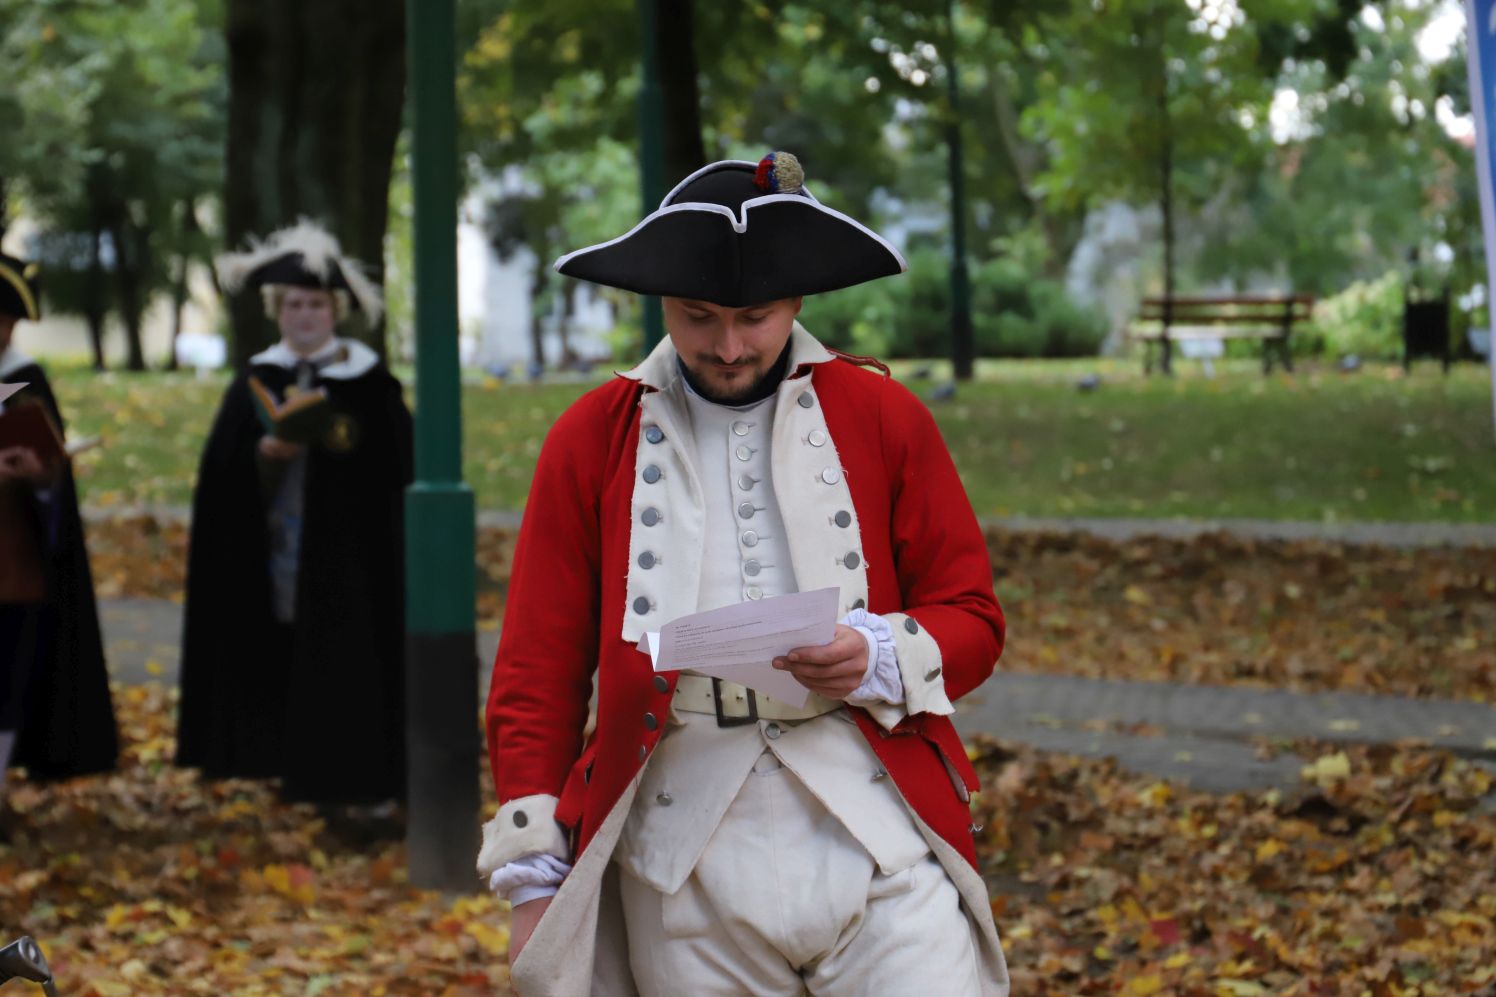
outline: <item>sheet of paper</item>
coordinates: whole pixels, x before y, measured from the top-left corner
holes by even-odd
[[[809,693],[790,673],[773,669],[772,659],[796,648],[828,644],[835,635],[838,588],[828,588],[744,603],[679,618],[658,631],[645,633],[638,648],[650,654],[655,672],[687,669],[740,684],[792,706],[803,706]]]
[[[26,387],[28,383],[18,383],[0,384],[0,403],[2,403],[8,398]]]

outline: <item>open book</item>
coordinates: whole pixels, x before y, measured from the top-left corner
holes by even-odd
[[[248,381],[257,414],[268,433],[277,438],[291,443],[308,444],[320,439],[330,426],[334,413],[326,391],[321,387],[296,394],[283,401],[278,400],[273,392],[257,378],[251,376]]]

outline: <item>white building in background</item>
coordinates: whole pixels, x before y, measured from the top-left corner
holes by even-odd
[[[551,267],[553,260],[538,260],[527,246],[501,262],[481,224],[486,203],[506,192],[521,192],[526,184],[521,173],[513,167],[501,177],[476,185],[462,205],[458,231],[459,319],[463,364],[494,372],[524,373],[532,361],[531,323],[533,317],[531,291],[537,266]],[[613,309],[592,285],[578,283],[575,288],[565,339],[575,357],[595,361],[611,357],[608,336],[616,322]],[[562,313],[559,305],[541,319],[543,364],[552,369],[563,361]]]

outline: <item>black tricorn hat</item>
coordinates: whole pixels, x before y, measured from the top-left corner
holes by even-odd
[[[225,292],[234,293],[243,288],[259,288],[271,285],[302,287],[347,292],[350,304],[366,313],[370,323],[377,323],[383,311],[383,296],[378,286],[366,276],[359,262],[343,254],[337,239],[320,226],[302,218],[296,225],[275,231],[262,242],[255,242],[244,252],[222,254],[215,260],[220,282]]]
[[[713,163],[688,176],[665,197],[660,207],[626,234],[614,240],[569,253],[556,261],[555,270],[561,274],[635,292],[705,301],[728,307],[744,307],[769,301],[831,291],[906,271],[905,259],[886,240],[852,218],[821,204],[801,183],[803,175],[797,159],[779,151],[756,163],[735,160]]]
[[[0,253],[0,314],[10,315],[35,321],[40,318],[39,296],[35,282],[37,265]]]

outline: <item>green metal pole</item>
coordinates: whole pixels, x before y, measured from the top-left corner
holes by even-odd
[[[456,306],[457,179],[455,81],[455,0],[407,0],[414,221],[416,360],[415,481],[406,494],[407,727],[408,763],[407,845],[410,883],[420,888],[467,892],[478,886],[473,870],[480,821],[477,771],[479,758],[477,656],[474,623],[475,588],[474,499],[461,477],[461,405]]]
[[[955,380],[970,381],[974,370],[974,348],[968,268],[966,255],[964,162],[956,55],[956,2],[949,0],[947,22],[949,31],[944,59],[948,86],[948,115],[946,125],[951,211],[952,262],[951,266],[952,340],[952,355]]]
[[[660,84],[657,26],[658,22],[658,0],[637,0],[641,35],[641,69],[642,83],[639,102],[641,187],[643,210],[646,215],[657,209],[666,192],[664,180],[664,115],[663,96]],[[642,299],[643,351],[646,356],[661,340],[664,334],[661,303],[658,297],[646,296]]]

